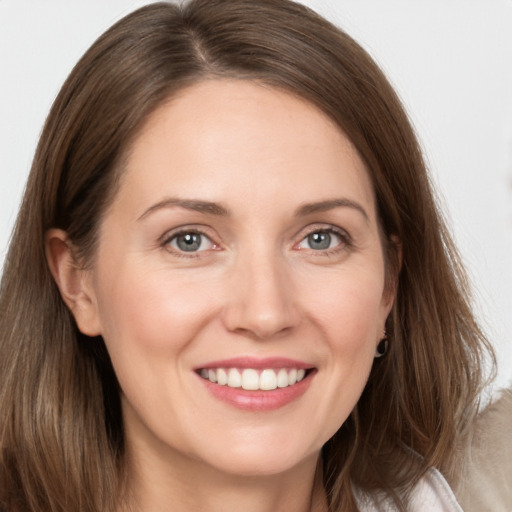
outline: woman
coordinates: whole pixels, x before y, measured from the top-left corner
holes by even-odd
[[[351,38],[306,8],[287,1],[199,0],[180,7],[165,3],[150,5],[129,15],[104,34],[80,60],[57,97],[42,134],[5,267],[0,299],[2,368],[0,489],[2,508],[9,511],[138,510],[231,510],[243,503],[245,510],[427,510],[461,510],[443,477],[456,484],[459,451],[475,413],[483,381],[482,364],[490,348],[471,315],[463,271],[434,202],[418,143],[396,95],[374,62]]]

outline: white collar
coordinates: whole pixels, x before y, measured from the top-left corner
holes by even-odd
[[[440,472],[434,468],[430,468],[412,490],[408,510],[410,512],[463,512],[461,507],[447,482]],[[358,502],[358,506],[361,512],[393,512],[397,510],[396,507],[389,498],[385,498],[381,495],[368,495],[360,492],[356,492],[356,498]]]

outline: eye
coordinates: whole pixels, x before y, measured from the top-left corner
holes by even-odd
[[[166,243],[173,249],[180,252],[187,252],[189,253],[198,252],[210,249],[214,247],[213,242],[205,235],[199,232],[192,231],[178,233],[172,236]]]
[[[344,237],[340,234],[331,229],[323,229],[314,231],[305,236],[298,245],[298,249],[308,249],[316,251],[326,251],[340,246],[345,243]]]

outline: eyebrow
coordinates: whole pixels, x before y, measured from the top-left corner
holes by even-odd
[[[230,215],[229,210],[217,203],[209,201],[190,199],[166,198],[151,206],[140,215],[137,220],[139,221],[145,218],[152,213],[158,210],[167,208],[178,207],[197,212],[226,217]],[[301,217],[316,213],[325,212],[336,208],[345,207],[354,209],[363,215],[366,221],[369,221],[369,216],[363,207],[358,203],[352,200],[344,198],[336,198],[317,202],[307,203],[299,206],[295,213],[296,216]]]
[[[152,213],[158,210],[166,208],[179,207],[189,210],[219,216],[229,216],[229,211],[218,203],[207,201],[191,199],[167,198],[153,205],[143,212],[138,218],[139,221],[145,218]]]
[[[365,209],[358,203],[352,200],[345,198],[336,198],[318,202],[309,203],[302,205],[297,209],[296,214],[298,216],[305,216],[316,213],[325,212],[336,208],[343,207],[351,208],[361,213],[367,222],[369,222],[369,217]]]

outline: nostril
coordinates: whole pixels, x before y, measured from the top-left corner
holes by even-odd
[[[257,341],[272,340],[278,339],[287,335],[294,329],[290,326],[282,327],[277,327],[259,324],[247,327],[239,327],[233,330],[233,332]]]

